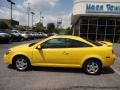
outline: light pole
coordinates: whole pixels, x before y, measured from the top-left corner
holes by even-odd
[[[28,29],[29,27],[29,26],[30,22],[29,24],[30,20],[29,21],[30,17],[30,3],[28,3],[28,8],[27,6],[28,12]]]
[[[12,25],[12,5],[16,5],[15,4],[13,1],[9,0],[7,0],[11,5],[11,27]]]
[[[32,16],[32,28],[33,26],[33,16],[36,14],[33,12],[31,12]]]

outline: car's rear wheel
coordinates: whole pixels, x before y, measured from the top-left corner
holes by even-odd
[[[26,57],[22,56],[19,56],[15,58],[13,64],[17,70],[21,71],[25,71],[29,69],[30,68],[30,64],[28,59]]]
[[[102,67],[101,63],[99,61],[95,60],[90,60],[85,63],[83,68],[86,73],[91,75],[95,75],[100,74]]]

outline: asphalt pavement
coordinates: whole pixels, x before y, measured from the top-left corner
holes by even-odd
[[[14,69],[9,65],[4,64],[3,61],[3,55],[8,49],[9,48],[20,44],[32,42],[39,41],[41,40],[32,40],[34,41],[16,42],[9,44],[0,44],[0,90],[120,90],[120,74],[119,76],[120,68],[120,44],[114,44],[114,49],[117,56],[117,58],[116,62],[112,67],[103,69],[102,74],[94,76],[90,75],[86,75],[81,69],[61,68],[53,68],[33,67],[32,70],[24,72],[20,72]]]

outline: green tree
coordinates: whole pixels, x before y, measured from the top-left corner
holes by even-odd
[[[60,34],[58,33],[60,33],[60,29],[56,28],[54,29],[54,33]]]
[[[15,27],[18,29],[16,30],[23,31],[27,29],[23,26],[21,25],[19,25]]]
[[[0,21],[0,29],[8,29],[9,27],[4,21]]]
[[[40,32],[44,32],[45,30],[45,28],[42,23],[37,23],[37,25],[36,23],[34,27],[33,25],[33,30],[40,31]]]
[[[55,24],[53,23],[48,23],[47,25],[47,29],[49,33],[53,33],[55,29]]]
[[[58,34],[65,35],[72,35],[72,29],[69,27],[65,29],[63,28],[56,28],[55,30]]]
[[[69,26],[66,30],[67,35],[72,35],[73,31]]]

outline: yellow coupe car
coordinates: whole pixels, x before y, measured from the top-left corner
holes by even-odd
[[[39,42],[35,43],[26,44],[17,46],[10,49],[5,53],[4,58],[4,62],[7,64],[12,64],[17,70],[22,71],[29,70],[27,69],[31,66],[35,66],[52,67],[58,67],[77,68],[82,68],[86,73],[94,75],[100,73],[103,67],[108,67],[114,64],[115,59],[115,55],[112,47],[112,43],[104,41],[95,42],[88,40],[75,36],[52,36],[50,37],[45,39]]]

